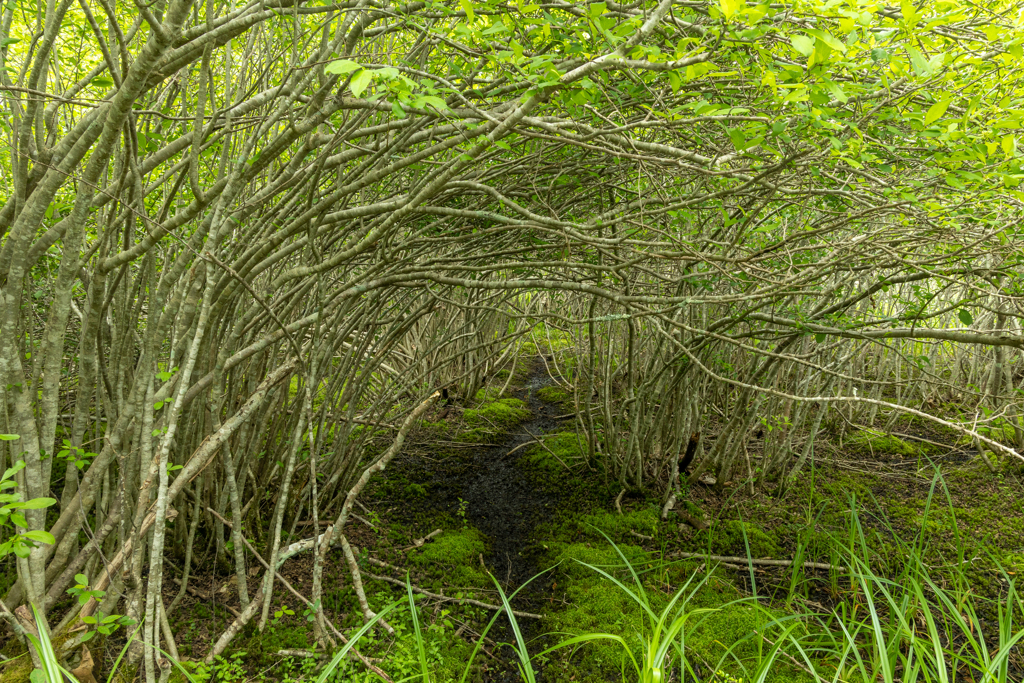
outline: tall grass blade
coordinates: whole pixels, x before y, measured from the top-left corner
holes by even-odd
[[[408,573],[406,584],[407,592],[407,596],[417,647],[417,653],[421,671],[421,681],[424,683],[429,683],[430,679],[430,675],[425,648],[424,638],[420,627],[417,610]]]
[[[76,679],[60,665],[50,639],[47,623],[36,606],[31,604],[32,611],[38,635],[26,634],[37,653],[42,665],[42,671],[48,683],[64,683],[64,675],[73,683],[77,683]]]

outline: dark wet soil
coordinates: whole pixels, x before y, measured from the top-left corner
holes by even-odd
[[[553,512],[558,503],[558,497],[533,486],[527,476],[516,464],[529,447],[525,445],[555,427],[554,407],[536,398],[536,390],[551,383],[542,366],[535,368],[526,387],[516,396],[527,404],[532,417],[519,425],[501,444],[481,448],[473,454],[472,466],[463,482],[462,497],[467,503],[467,516],[470,522],[490,539],[490,557],[486,558],[490,569],[504,586],[516,588],[538,572],[527,551],[534,526]]]
[[[464,481],[462,498],[467,502],[467,517],[490,541],[490,553],[486,560],[488,567],[509,594],[541,571],[529,551],[533,530],[538,523],[550,517],[558,506],[559,496],[534,486],[517,463],[529,447],[525,445],[556,426],[555,407],[537,398],[536,391],[551,382],[539,358],[524,389],[516,397],[526,402],[532,417],[520,425],[499,445],[481,449],[474,454],[473,467]],[[514,603],[515,608],[535,612],[549,592],[543,579],[528,585],[515,596]],[[502,668],[491,672],[490,681],[519,683],[521,679],[512,661]],[[490,635],[498,642],[514,642],[515,636],[509,624],[502,619]],[[521,620],[519,625],[527,643],[542,630],[531,620]],[[506,648],[506,657],[514,654]]]
[[[405,470],[410,480],[420,482],[427,493],[404,507],[399,516],[422,527],[424,518],[446,513],[454,517],[464,515],[466,520],[487,537],[489,549],[483,560],[508,596],[519,589],[512,601],[513,609],[537,613],[552,597],[550,582],[542,579],[526,584],[529,580],[543,570],[534,551],[533,532],[538,523],[549,520],[560,504],[559,493],[536,486],[519,463],[530,443],[558,426],[559,406],[542,401],[536,394],[539,389],[552,383],[542,359],[538,357],[532,365],[526,378],[507,394],[524,401],[531,415],[494,443],[475,445],[459,450],[457,454],[432,462],[412,454],[396,460],[391,469],[396,474]],[[494,652],[501,664],[489,659],[484,680],[490,683],[521,683],[513,652],[509,647],[500,647]],[[515,635],[508,621],[503,616],[487,636],[497,643],[515,643]],[[544,633],[543,626],[530,619],[520,619],[519,626],[527,643]],[[544,649],[533,644],[530,652]]]

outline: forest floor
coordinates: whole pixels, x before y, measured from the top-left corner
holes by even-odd
[[[435,594],[419,602],[431,666],[438,682],[457,681],[493,611],[461,600],[501,605],[494,579],[510,594],[540,574],[512,599],[514,609],[544,617],[517,619],[534,655],[566,635],[601,631],[628,636],[641,628],[641,613],[626,594],[584,563],[623,577],[626,558],[661,605],[688,581],[701,584],[689,607],[708,610],[687,634],[687,653],[699,677],[729,666],[720,659],[727,650],[741,657],[758,649],[759,616],[736,600],[756,593],[780,617],[792,610],[828,612],[849,597],[852,587],[834,572],[680,557],[681,553],[839,563],[843,543],[860,543],[853,533],[859,524],[878,572],[897,571],[908,545],[924,534],[923,554],[940,579],[957,563],[977,594],[994,598],[1004,589],[999,566],[1011,577],[1024,570],[1024,481],[1018,471],[995,475],[951,437],[905,422],[893,430],[905,436],[853,434],[840,449],[823,438],[814,463],[783,493],[734,485],[685,487],[677,506],[708,525],[699,531],[673,514],[661,521],[661,500],[652,494],[621,493],[622,487],[585,462],[585,446],[574,433],[569,397],[550,377],[541,357],[519,365],[509,391],[499,398],[496,389],[485,389],[468,405],[439,405],[412,436],[402,454],[371,483],[345,532],[357,555],[370,604],[376,610],[405,597],[406,574],[414,587]],[[248,625],[212,671],[190,667],[221,683],[308,680],[322,661],[304,605],[278,586],[273,599],[270,624],[262,633]],[[231,568],[217,565],[208,550],[197,555],[189,590],[170,620],[182,660],[199,662],[239,609]],[[610,641],[537,657],[538,681],[621,681],[622,654]],[[411,624],[405,617],[389,619],[394,635],[377,628],[357,646],[396,681],[419,673]],[[336,548],[327,555],[324,576],[324,607],[329,618],[344,632],[362,624],[344,555]],[[515,635],[503,616],[488,634],[467,680],[494,683],[520,681],[511,647]],[[313,557],[307,553],[288,560],[281,572],[302,595],[309,595]],[[768,681],[809,681],[798,664],[783,661]],[[372,681],[359,663],[345,662],[333,680]],[[1010,658],[1018,679],[1024,677],[1024,654]],[[163,598],[168,605],[180,587],[170,583]],[[255,593],[258,573],[253,571],[249,591]],[[300,527],[294,537],[310,535]]]
[[[943,568],[962,561],[975,591],[993,597],[1001,591],[998,563],[1012,576],[1024,568],[1024,483],[1018,474],[994,475],[950,437],[902,422],[896,431],[906,436],[856,435],[831,453],[824,439],[816,460],[783,495],[733,486],[686,486],[678,506],[709,524],[699,531],[672,515],[662,522],[660,499],[628,492],[615,507],[621,487],[583,464],[584,446],[573,431],[567,394],[556,386],[540,358],[519,368],[513,387],[502,398],[485,389],[469,407],[439,406],[404,451],[367,489],[359,518],[345,530],[357,550],[370,603],[376,609],[404,596],[404,588],[371,575],[403,581],[448,599],[425,598],[419,605],[427,626],[428,654],[438,681],[459,681],[472,648],[493,611],[457,602],[464,598],[500,605],[492,574],[509,594],[546,569],[511,601],[515,609],[544,616],[518,619],[534,655],[558,639],[546,633],[629,632],[640,627],[640,613],[624,593],[581,562],[619,572],[626,557],[663,601],[692,577],[705,581],[690,606],[712,610],[688,636],[688,650],[698,675],[719,670],[724,650],[741,641],[738,655],[759,646],[748,638],[760,625],[747,606],[730,603],[757,590],[780,616],[790,609],[830,611],[852,588],[827,570],[804,571],[676,557],[682,552],[788,559],[801,552],[804,561],[837,562],[836,539],[850,539],[855,518],[882,572],[898,569],[906,544],[926,532],[925,555],[941,577]],[[298,681],[318,660],[283,653],[313,648],[312,631],[297,600],[278,591],[269,628],[260,634],[251,626],[239,636],[218,670],[220,681],[265,680]],[[237,603],[230,586],[233,576],[200,574],[192,580],[198,595],[189,595],[173,619],[179,649],[185,658],[202,658],[212,638],[226,626]],[[613,643],[550,654],[535,661],[544,682],[621,680],[622,656]],[[410,624],[392,621],[396,636],[378,630],[358,646],[397,680],[418,672]],[[324,607],[339,628],[354,628],[361,620],[342,552],[334,549],[326,560]],[[489,632],[469,680],[493,682],[519,681],[512,649],[499,643],[515,641],[504,619]],[[309,587],[312,557],[290,559],[283,573],[300,592]],[[782,663],[769,680],[808,680],[796,665]],[[343,680],[363,680],[360,664],[345,664]],[[1011,666],[1024,673],[1024,656],[1016,655]],[[441,531],[417,547],[416,540]]]

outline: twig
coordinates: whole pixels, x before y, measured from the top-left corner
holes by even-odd
[[[506,457],[527,446],[529,446],[537,443],[541,443],[541,441],[534,439],[536,440],[525,442],[514,448],[506,454]]]
[[[794,565],[794,560],[766,559],[754,559],[736,556],[726,556],[710,555],[703,553],[680,552],[669,554],[670,558],[698,558],[718,562],[729,563],[752,564],[762,566],[790,567]],[[817,562],[804,562],[799,564],[806,569],[816,569],[844,571],[846,567]]]
[[[340,540],[342,547],[352,578],[353,584],[359,604],[366,622],[370,622],[378,616],[369,606],[363,587],[359,568],[353,550],[346,537],[342,535]],[[378,621],[387,631],[390,635],[394,635],[394,629],[382,619]]]
[[[572,469],[544,443],[542,439],[539,438],[527,429],[524,427],[525,431],[533,437],[539,445],[540,445],[550,454],[572,474]]]
[[[441,534],[443,530],[438,528],[421,538],[414,540],[412,545],[401,549],[402,552],[421,547],[428,541]]]
[[[392,683],[392,679],[384,672],[356,649],[352,647],[350,651],[366,668],[386,681]],[[309,605],[310,601],[300,593],[278,572],[274,571],[275,576],[282,584],[288,590],[305,605]],[[272,571],[269,565],[243,535],[242,538],[243,542],[256,559],[269,571]],[[348,643],[349,639],[342,634],[324,614],[324,620],[338,638],[344,643]],[[230,523],[210,507],[205,508],[230,528]],[[260,596],[259,602],[262,602],[262,583],[261,581]],[[258,602],[254,600],[249,607]]]
[[[466,598],[455,598],[431,592],[410,584],[413,592],[422,594],[430,598],[442,601],[450,601],[459,604],[469,604],[493,611],[503,611],[505,608],[501,606],[492,605],[478,600]],[[373,579],[391,583],[402,587],[406,587],[406,582],[401,580],[385,576],[372,574],[367,572],[365,575]],[[515,616],[524,618],[543,619],[543,615],[536,614],[511,610]]]
[[[298,657],[318,659],[323,659],[327,658],[327,654],[321,653],[311,652],[307,650],[287,649],[282,649],[274,653],[278,656],[289,657]]]

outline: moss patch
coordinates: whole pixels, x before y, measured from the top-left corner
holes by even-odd
[[[464,411],[463,416],[467,424],[473,427],[489,427],[501,429],[507,429],[527,418],[530,414],[523,401],[513,398],[506,398],[486,403],[475,409],[468,409]]]
[[[744,557],[748,556],[744,536],[750,548],[750,556],[754,558],[778,558],[781,552],[777,540],[771,536],[755,523],[736,520],[728,520],[715,525],[710,529],[700,533],[706,537],[713,553],[734,555]]]
[[[917,444],[876,430],[864,429],[851,435],[848,441],[850,446],[862,451],[883,455],[892,455],[904,457],[916,457],[925,455],[931,450],[924,444]]]
[[[579,463],[585,456],[580,439],[575,432],[560,432],[543,436],[544,446],[536,445],[529,448],[524,457],[524,461],[530,468],[546,474],[568,473],[567,468],[571,468]]]
[[[538,389],[536,392],[537,397],[546,402],[553,403],[565,403],[571,401],[572,397],[571,393],[560,387],[556,386],[546,386]]]
[[[425,568],[439,569],[450,585],[466,587],[487,587],[490,583],[489,579],[480,567],[479,556],[487,551],[486,538],[476,529],[471,527],[460,530],[446,531],[429,543],[409,554],[409,561],[414,565]]]

